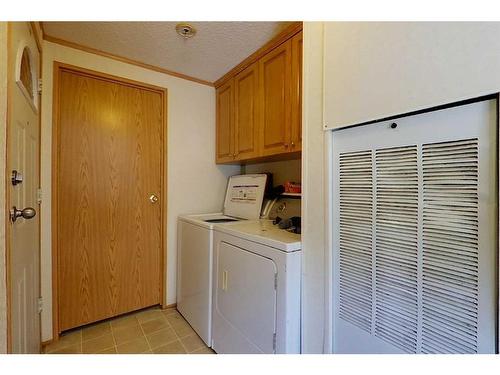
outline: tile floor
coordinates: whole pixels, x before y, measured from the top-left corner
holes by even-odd
[[[44,347],[44,353],[51,354],[156,354],[214,354],[212,350],[206,346],[175,308],[162,310],[158,307],[154,307],[87,326],[64,333],[58,341]]]

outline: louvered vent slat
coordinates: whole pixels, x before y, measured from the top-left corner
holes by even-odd
[[[417,295],[417,242],[418,220],[418,179],[417,146],[409,146],[376,151],[376,187],[375,260],[376,268],[375,287],[376,291],[375,336],[389,342],[404,351],[412,353],[416,351],[417,341],[417,316],[418,312]]]
[[[478,144],[477,139],[452,142],[422,145],[423,180],[423,285],[422,312],[423,316],[422,351],[428,353],[477,353],[478,306],[478,198],[477,194],[478,174]]]
[[[346,153],[340,155],[340,258],[340,299],[339,316],[345,320],[368,332],[371,330],[372,320],[372,225],[373,196],[372,157],[371,151]]]

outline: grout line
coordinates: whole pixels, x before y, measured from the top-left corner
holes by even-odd
[[[166,315],[162,313],[164,321],[167,323],[167,327],[163,328],[153,332],[150,332],[150,335],[152,335],[166,329],[172,329],[173,331],[177,338],[177,336],[175,331],[168,320],[166,319]],[[178,338],[171,341],[169,341],[154,348],[156,349],[160,347],[171,343],[177,340],[178,340]],[[150,346],[151,351],[154,353],[153,348],[152,348],[147,335],[145,335],[149,346]]]
[[[83,330],[81,329],[79,330],[80,336],[80,344],[79,342],[80,349],[80,353],[84,354],[83,353]]]
[[[194,352],[192,351],[188,351],[186,347],[183,343],[180,336],[177,334],[176,330],[175,330],[172,325],[172,328],[174,332],[174,333],[177,337],[181,345],[184,349],[187,354],[190,354]],[[195,335],[196,333],[189,324],[184,318],[180,313],[178,313],[181,317],[184,322],[189,325],[189,326],[193,331]],[[192,334],[185,336],[182,337],[187,337],[191,335]],[[170,322],[169,323],[170,325]]]
[[[116,354],[119,354],[117,349],[117,345],[116,340],[114,334],[114,330],[110,320],[109,325],[110,323],[110,329],[112,338],[114,343],[114,347]]]
[[[149,350],[149,351],[153,352],[151,346],[143,329],[142,324],[138,319],[139,326],[144,337],[147,343]]]

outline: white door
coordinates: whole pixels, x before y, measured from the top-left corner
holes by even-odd
[[[497,253],[497,209],[496,185],[497,177],[496,146],[497,108],[496,99],[333,132],[333,293],[334,309],[333,344],[335,353],[494,353],[496,340],[497,281],[496,277]]]
[[[18,182],[9,183],[10,195],[9,207],[12,215],[18,216],[15,221],[10,220],[10,257],[9,261],[10,293],[10,302],[11,352],[16,353],[40,353],[40,319],[38,311],[38,298],[40,294],[39,257],[39,205],[37,201],[37,192],[39,185],[39,101],[37,89],[37,80],[40,58],[30,24],[26,22],[11,22],[9,30],[9,80],[11,80],[11,91],[8,99],[10,115],[8,129],[8,172],[17,171]]]
[[[215,290],[215,318],[213,335],[214,339],[214,350],[218,353],[273,353],[275,349],[276,315],[276,291],[275,280],[277,272],[276,265],[272,260],[225,242],[220,242],[216,251],[216,266],[217,284]]]

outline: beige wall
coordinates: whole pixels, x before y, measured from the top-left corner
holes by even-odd
[[[325,124],[331,128],[369,121],[497,92],[500,86],[500,37],[500,22],[326,22],[324,31],[325,59]]]
[[[301,182],[301,159],[295,159],[293,160],[282,161],[274,162],[270,162],[251,164],[242,167],[242,173],[246,174],[255,173],[261,173],[268,172],[273,174],[273,186],[282,185],[285,181]]]
[[[214,163],[215,147],[215,92],[214,88],[145,69],[100,56],[62,46],[45,41],[43,59],[42,142],[42,189],[43,193],[42,212],[42,293],[44,301],[44,310],[42,314],[42,340],[48,340],[52,338],[51,279],[51,162],[52,100],[53,62],[57,61],[168,88],[168,155],[167,272],[166,300],[168,304],[176,303],[176,217],[182,213],[199,213],[221,210],[228,175],[239,173],[240,166],[218,166]]]
[[[3,209],[0,209],[0,353],[6,353],[7,349],[7,332],[6,289],[5,240],[5,189],[6,147],[6,124],[7,90],[7,22],[0,22],[0,207]]]

